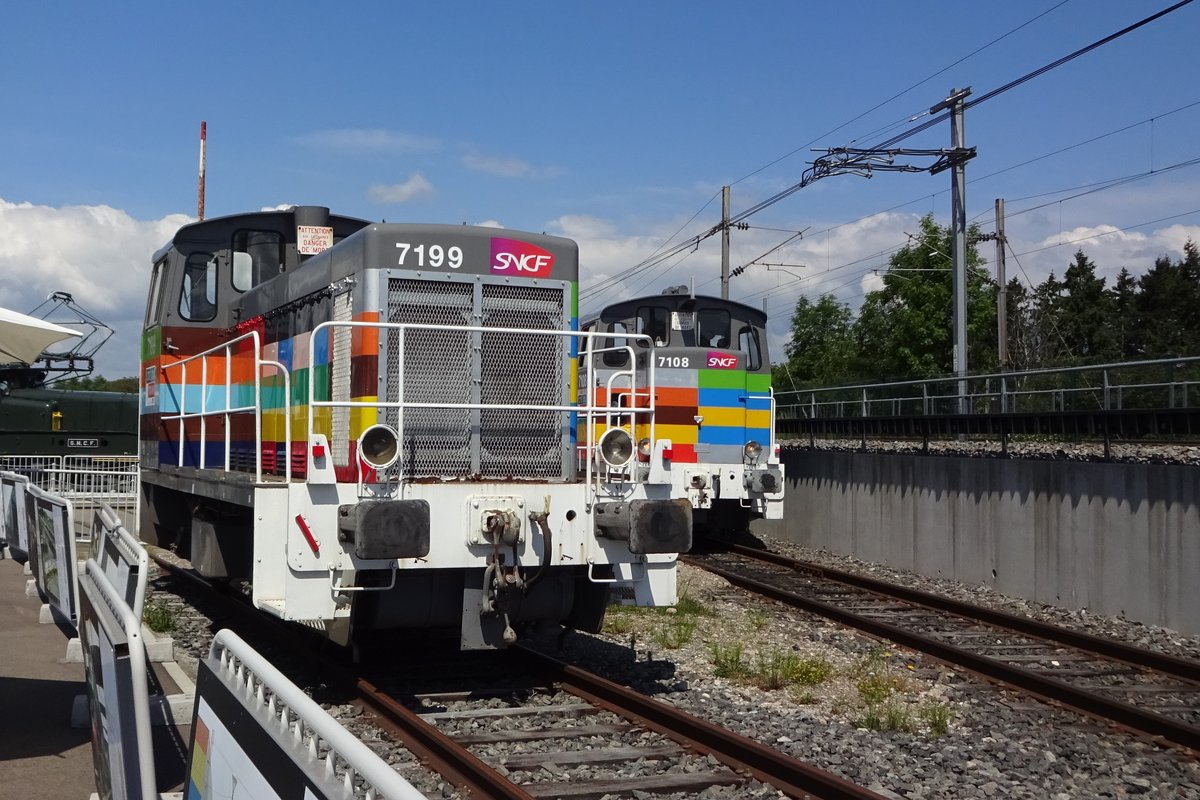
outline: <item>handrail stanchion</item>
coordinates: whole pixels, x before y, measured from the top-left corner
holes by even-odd
[[[233,355],[231,347],[227,344],[225,354],[225,398],[223,419],[224,423],[224,468],[229,471],[231,464],[231,414],[230,410],[232,389],[232,359]],[[257,478],[261,482],[261,474]],[[256,390],[256,397],[259,395]],[[256,440],[260,437],[256,436]]]

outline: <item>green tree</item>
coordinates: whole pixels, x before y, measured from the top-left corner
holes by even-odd
[[[803,297],[797,302],[791,323],[791,339],[785,348],[787,356],[785,373],[789,381],[779,385],[790,385],[793,381],[797,387],[828,386],[846,382],[852,378],[852,368],[855,358],[854,342],[852,334],[853,316],[848,306],[840,303],[831,295],[824,295],[815,302]]]
[[[139,389],[138,378],[130,376],[113,380],[109,380],[100,375],[69,378],[52,383],[54,388],[66,390],[99,391],[126,393],[137,393]]]
[[[853,331],[859,351],[861,373],[880,380],[930,377],[953,372],[953,293],[950,231],[936,224],[931,214],[921,220],[920,233],[906,246],[892,256],[881,289],[867,294]],[[982,260],[972,244],[966,253],[967,276],[967,317],[968,365],[971,371],[989,370],[996,366],[995,288],[981,268]]]
[[[1064,274],[1060,295],[1056,304],[1056,326],[1065,346],[1065,360],[1075,363],[1099,363],[1119,358],[1120,348],[1115,324],[1117,311],[1114,297],[1105,288],[1105,279],[1095,274],[1095,266],[1080,249]]]
[[[1116,343],[1120,360],[1134,360],[1140,357],[1139,336],[1137,313],[1137,281],[1124,266],[1119,273],[1111,292],[1112,302],[1115,315],[1115,329]]]

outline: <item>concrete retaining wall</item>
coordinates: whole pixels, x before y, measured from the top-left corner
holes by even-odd
[[[1058,606],[1126,617],[1192,634],[1200,633],[1200,468],[1145,464],[1114,464],[786,450],[787,485],[784,520],[754,523],[754,530],[805,545],[925,574],[990,586],[1000,592]]]

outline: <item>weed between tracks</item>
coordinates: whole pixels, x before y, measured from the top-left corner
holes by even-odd
[[[160,599],[154,599],[146,603],[143,609],[143,619],[148,627],[155,633],[166,633],[172,631],[175,625],[174,612],[166,602]]]
[[[628,638],[631,648],[653,658],[650,647],[676,653],[668,657],[684,668],[709,669],[711,676],[779,695],[779,702],[826,707],[830,713],[859,728],[939,737],[949,732],[954,718],[953,707],[937,698],[923,698],[924,688],[912,675],[913,666],[901,655],[876,647],[863,657],[838,662],[805,646],[804,632],[777,615],[761,608],[746,608],[721,596],[708,577],[693,574],[692,580],[683,583],[678,604],[671,608],[644,608],[622,605],[609,606],[604,628],[606,634]],[[746,639],[757,644],[748,647]]]

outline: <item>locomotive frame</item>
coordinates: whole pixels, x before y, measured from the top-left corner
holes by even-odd
[[[647,471],[633,457],[633,418],[654,429],[654,404],[633,411],[607,403],[576,403],[580,351],[604,352],[599,335],[578,331],[577,245],[557,237],[470,226],[375,224],[309,206],[213,219],[185,226],[154,258],[143,340],[140,441],[144,540],[184,549],[203,575],[250,581],[253,603],[265,612],[320,628],[338,642],[349,642],[352,630],[457,629],[463,648],[504,646],[522,623],[549,622],[597,630],[612,587],[640,606],[676,602],[676,554],[691,547],[691,505],[673,495],[669,460]],[[654,373],[625,370],[614,377],[652,396]],[[584,365],[585,386],[597,379]]]
[[[775,436],[775,407],[764,312],[739,302],[699,295],[680,285],[660,294],[627,299],[607,306],[583,328],[606,336],[611,349],[588,359],[600,381],[611,381],[615,371],[633,369],[638,376],[655,375],[650,396],[628,387],[618,388],[620,405],[655,407],[656,429],[638,422],[635,437],[647,452],[661,437],[670,441],[672,497],[685,498],[692,508],[698,532],[745,530],[753,518],[782,519],[785,473]],[[591,398],[604,401],[613,390],[594,385]],[[632,361],[618,345],[632,344]],[[644,451],[641,459],[653,463],[657,456]]]

